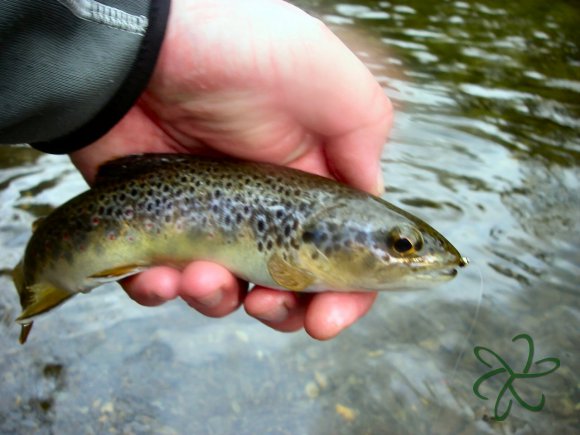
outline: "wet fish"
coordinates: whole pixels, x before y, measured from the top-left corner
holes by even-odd
[[[444,237],[423,221],[379,198],[331,180],[300,171],[268,164],[173,154],[151,154],[124,157],[101,166],[94,187],[64,204],[37,223],[22,260],[16,267],[13,274],[23,310],[17,320],[22,326],[21,342],[25,341],[35,316],[48,311],[80,292],[88,292],[99,285],[135,274],[155,265],[182,266],[193,260],[211,260],[224,266],[244,280],[277,289],[297,291],[367,291],[423,287],[451,279],[467,261]]]

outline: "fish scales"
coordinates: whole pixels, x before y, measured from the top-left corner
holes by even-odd
[[[94,187],[64,204],[38,223],[21,262],[15,269],[14,280],[20,295],[23,312],[19,319],[25,325],[31,318],[54,307],[78,292],[86,292],[103,283],[132,275],[152,266],[164,264],[181,267],[193,260],[210,260],[222,264],[239,277],[254,283],[284,290],[319,291],[331,289],[347,291],[404,288],[450,279],[455,273],[455,268],[467,262],[446,239],[423,221],[376,197],[326,178],[275,165],[172,154],[157,154],[124,157],[104,165],[100,170]]]
[[[145,169],[136,176],[102,181],[98,189],[90,190],[57,210],[43,222],[43,226],[50,229],[43,234],[31,239],[29,251],[36,253],[31,257],[38,261],[54,261],[63,257],[71,264],[73,260],[72,252],[83,248],[91,237],[94,247],[105,251],[107,245],[120,239],[128,243],[136,242],[135,238],[147,233],[166,238],[168,230],[196,236],[221,234],[232,244],[242,237],[242,227],[251,230],[253,242],[258,250],[268,252],[275,247],[289,250],[298,245],[297,234],[298,223],[313,213],[312,204],[317,201],[326,201],[329,192],[312,190],[314,180],[297,176],[283,177],[271,168],[261,168],[259,174],[252,170],[252,164],[234,165],[227,161],[193,160],[171,158],[172,166],[159,173],[156,165]],[[335,184],[329,186],[340,192],[343,186]],[[38,270],[34,262],[30,269]],[[68,222],[67,226],[60,225],[64,221]]]

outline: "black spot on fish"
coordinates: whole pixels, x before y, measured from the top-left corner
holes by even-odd
[[[285,237],[289,237],[291,233],[291,229],[292,230],[290,225],[288,224],[287,224],[284,229],[284,235]]]
[[[264,232],[265,228],[265,222],[261,219],[260,218],[257,222],[257,229],[260,233]]]
[[[273,247],[273,243],[271,239],[268,239],[267,244],[266,246],[268,251],[270,251]]]
[[[356,242],[363,244],[367,241],[367,237],[366,233],[362,232],[363,231],[358,231],[355,237]]]
[[[315,239],[315,233],[310,231],[304,231],[302,235],[302,240],[307,243],[313,242]]]

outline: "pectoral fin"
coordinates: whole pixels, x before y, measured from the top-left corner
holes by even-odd
[[[291,264],[286,260],[283,259],[279,254],[274,253],[268,262],[268,270],[273,280],[282,287],[294,291],[302,291],[309,287],[315,280],[315,279],[310,273]]]

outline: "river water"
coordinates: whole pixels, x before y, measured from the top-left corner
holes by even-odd
[[[240,311],[224,319],[207,319],[176,300],[156,309],[135,305],[115,284],[74,299],[38,322],[27,346],[17,345],[18,329],[14,322],[20,308],[8,273],[20,257],[31,231],[31,222],[87,187],[66,158],[40,154],[25,147],[0,149],[0,434],[185,433],[214,434],[472,434],[571,434],[580,432],[580,210],[580,7],[575,0],[475,1],[364,1],[344,3],[309,0],[295,2],[328,23],[367,63],[397,107],[395,126],[382,162],[387,184],[385,198],[428,220],[473,261],[455,280],[431,292],[382,294],[369,315],[334,341],[316,342],[303,333],[283,334],[269,330]],[[474,385],[483,375],[501,367],[500,356],[515,374],[548,372],[558,359],[560,368],[541,377],[519,377],[498,401],[499,394],[510,378],[505,370],[482,382],[478,391],[489,400],[475,396]],[[525,367],[530,353],[525,339],[511,340],[523,333],[535,344],[530,367]],[[512,400],[511,412],[503,422],[493,418],[496,405],[500,416]],[[528,409],[544,396],[544,408],[534,412]],[[495,352],[497,357],[483,349],[477,358],[473,349],[480,346]]]

